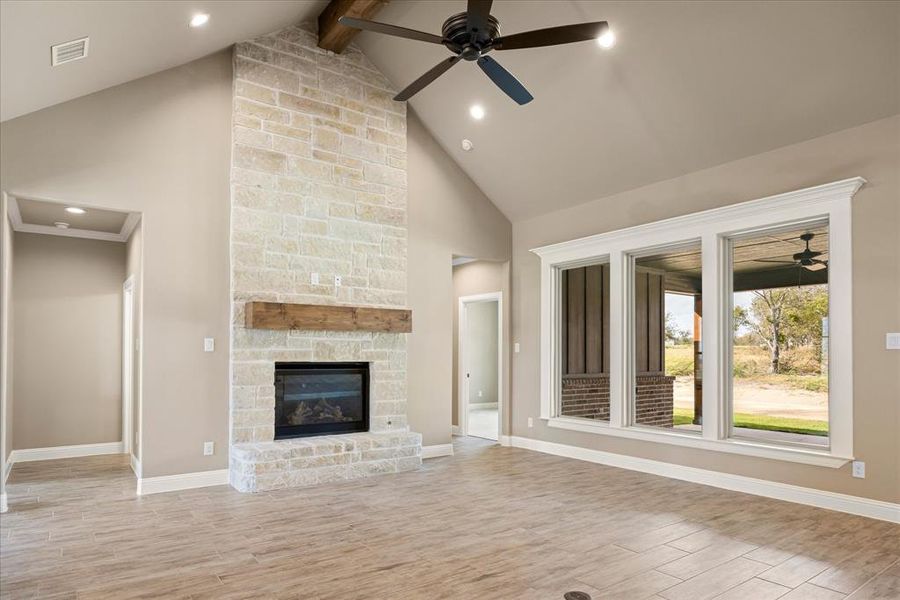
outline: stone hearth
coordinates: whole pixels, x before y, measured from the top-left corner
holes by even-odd
[[[231,484],[240,491],[253,492],[289,487],[299,487],[417,469],[421,464],[421,435],[413,432],[397,433],[360,433],[282,440],[260,443],[235,444],[231,449]]]

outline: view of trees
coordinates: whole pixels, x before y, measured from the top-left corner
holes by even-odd
[[[679,328],[676,322],[675,317],[672,313],[666,311],[665,318],[665,330],[666,344],[678,346],[678,345],[689,344],[692,342],[692,333],[686,329]]]
[[[743,330],[748,332],[741,336],[740,343],[747,345],[761,345],[768,349],[770,360],[770,373],[777,374],[785,371],[784,355],[786,351],[803,348],[814,350],[804,354],[814,357],[812,361],[806,360],[803,365],[792,364],[793,369],[808,373],[821,373],[823,366],[823,325],[828,313],[828,294],[826,285],[807,286],[753,291],[753,298],[749,307],[736,306],[734,310],[734,322],[735,332]]]

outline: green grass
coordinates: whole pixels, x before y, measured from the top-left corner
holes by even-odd
[[[828,421],[822,421],[740,413],[735,413],[734,426],[743,428],[804,434],[822,436],[828,436]],[[692,423],[693,410],[674,408],[673,425],[683,425]]]

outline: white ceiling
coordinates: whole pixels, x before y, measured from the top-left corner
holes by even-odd
[[[518,220],[818,136],[900,112],[900,2],[698,2],[498,1],[492,10],[506,33],[590,20],[607,19],[619,38],[615,48],[605,51],[592,42],[540,49],[497,52],[493,55],[529,88],[536,100],[520,108],[492,85],[474,64],[461,63],[411,100],[411,106],[447,151],[510,219]],[[0,121],[191,61],[233,43],[318,16],[326,0],[156,1],[105,2],[76,0],[57,2],[3,0],[0,4]],[[449,54],[441,46],[362,33],[356,41],[399,90]],[[465,0],[394,0],[378,15],[378,20],[438,33],[445,17],[465,9]],[[49,45],[90,35],[89,58],[51,69]],[[192,30],[186,23],[196,11],[213,15],[207,27]],[[469,119],[468,106],[480,101],[488,112],[483,122]],[[476,148],[468,154],[460,149],[461,138],[471,138]]]
[[[506,33],[590,20],[608,20],[619,41],[611,51],[590,42],[550,48],[492,53],[536,96],[533,102],[520,108],[493,86],[473,63],[460,63],[409,102],[438,141],[509,218],[518,220],[805,140],[900,112],[900,2],[581,2],[567,1],[495,2],[492,12]],[[450,54],[443,47],[365,33],[356,42],[400,89]],[[393,2],[379,13],[378,20],[439,34],[443,18],[465,9],[464,1]],[[466,109],[477,101],[488,111],[483,121],[473,122]],[[461,138],[471,139],[476,149],[468,153],[460,149]]]
[[[69,223],[70,228],[108,233],[120,233],[130,213],[103,209],[79,207],[86,211],[82,214],[72,214],[66,211],[67,204],[24,198],[14,198],[18,208],[19,219],[23,225],[35,225],[47,227],[52,227],[58,222]]]
[[[72,205],[55,201],[10,196],[9,215],[13,229],[19,232],[51,235],[118,242],[126,242],[130,236],[140,219],[140,213],[115,211],[82,205],[75,205],[87,212],[79,215],[68,213],[65,208]],[[66,224],[60,228],[57,223]]]
[[[71,1],[1,0],[0,5],[0,122],[5,120],[182,64],[223,49],[238,41],[258,36],[304,20],[316,18],[326,4],[326,0],[280,1],[265,0],[223,1],[196,0],[176,1],[151,0],[127,1]],[[55,67],[50,67],[50,45],[90,36],[89,56],[85,59]],[[188,26],[191,15],[201,12],[212,14],[206,27],[193,29]]]

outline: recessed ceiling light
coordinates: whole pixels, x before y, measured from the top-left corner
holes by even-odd
[[[469,110],[471,117],[477,120],[483,119],[485,115],[485,110],[480,104],[476,104],[471,106]]]
[[[205,13],[198,13],[193,16],[190,21],[190,26],[195,28],[200,27],[206,24],[210,20],[210,15]]]
[[[87,212],[83,209],[78,207],[70,207],[65,207],[65,211],[72,214],[81,215],[85,214]]]
[[[54,222],[54,226],[60,229],[67,229],[69,228],[69,224],[65,222]]]
[[[614,33],[611,29],[607,29],[604,33],[597,38],[597,41],[600,46],[607,49],[613,47],[616,42],[616,38]]]

